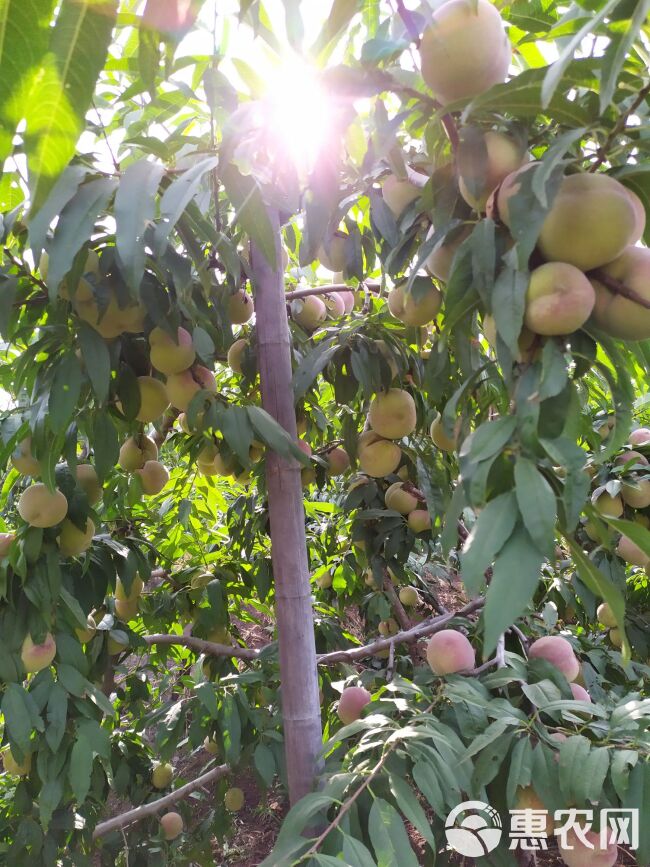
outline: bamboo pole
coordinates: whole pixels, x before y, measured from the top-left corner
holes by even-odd
[[[284,458],[269,450],[266,463],[266,471],[279,648],[286,764],[290,799],[292,805],[315,788],[321,768],[322,732],[313,620],[300,466],[296,460]],[[280,226],[277,212],[270,210],[269,215],[275,235],[276,268],[271,268],[262,251],[251,242],[251,264],[255,306],[258,358],[263,408],[296,440],[297,432],[292,383],[291,342],[287,316],[283,274],[281,268]]]

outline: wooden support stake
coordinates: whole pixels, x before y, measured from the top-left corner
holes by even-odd
[[[300,466],[297,460],[284,458],[269,449],[267,453],[266,470],[280,662],[281,697],[289,794],[292,805],[315,788],[321,768],[322,733],[311,593],[305,531],[305,521]],[[275,237],[276,267],[272,269],[260,248],[251,242],[251,264],[255,303],[257,342],[263,408],[296,440],[297,432],[292,383],[291,342],[287,316],[283,273],[281,267],[280,225],[277,212],[268,211]]]

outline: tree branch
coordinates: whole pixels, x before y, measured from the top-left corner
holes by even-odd
[[[168,646],[179,645],[187,647],[197,652],[212,656],[225,656],[238,658],[249,661],[257,659],[260,654],[260,650],[227,645],[212,642],[192,636],[169,634],[155,634],[142,637],[148,645],[164,645]]]
[[[93,833],[94,840],[143,820],[175,804],[201,787],[226,775],[230,770],[229,765],[222,765],[211,770],[176,790],[152,802],[145,804],[98,824]]]
[[[354,291],[354,289],[346,284],[330,284],[328,285],[294,290],[285,293],[285,300],[291,300],[298,299],[310,296],[319,295],[324,295],[339,291]],[[370,291],[378,291],[380,287],[379,283],[370,282],[369,287]]]
[[[612,277],[599,268],[588,273],[588,276],[600,282],[615,294],[620,295],[646,309],[650,309],[650,300],[646,299],[617,279]]]
[[[367,645],[346,650],[339,650],[317,656],[318,665],[330,665],[342,662],[354,662],[369,656],[373,656],[394,644],[414,642],[440,631],[455,617],[470,615],[483,607],[485,600],[482,598],[474,600],[455,612],[451,612],[420,623],[413,627],[386,638],[378,640]]]

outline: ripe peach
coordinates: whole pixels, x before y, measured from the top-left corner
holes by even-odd
[[[241,338],[233,343],[228,350],[227,357],[228,364],[235,373],[242,374],[242,360],[243,356],[250,344],[248,340]]]
[[[166,383],[167,392],[170,403],[177,409],[186,412],[194,396],[204,389],[216,395],[217,387],[215,377],[211,371],[200,365],[195,366],[183,372],[169,376]]]
[[[608,603],[602,602],[597,609],[597,614],[598,622],[603,626],[611,628],[616,627],[616,620]]]
[[[583,687],[576,683],[571,683],[570,685],[571,691],[575,700],[580,701],[587,702],[591,703],[591,698],[587,690]]]
[[[419,503],[418,498],[400,482],[391,485],[387,490],[385,494],[385,503],[387,508],[399,512],[400,514],[407,515],[416,509]]]
[[[650,428],[640,427],[631,432],[628,439],[629,444],[633,446],[645,446],[650,445]]]
[[[254,312],[253,299],[243,289],[227,297],[227,306],[229,318],[232,324],[244,324],[250,320]]]
[[[340,719],[346,725],[351,723],[360,718],[363,708],[371,701],[372,697],[371,693],[363,687],[354,686],[344,688],[339,700],[337,712]]]
[[[37,483],[24,490],[19,499],[17,508],[22,519],[33,527],[46,528],[53,527],[60,523],[65,518],[68,511],[68,502],[64,494],[57,489],[53,492],[49,490],[45,484]]]
[[[312,332],[327,318],[327,309],[322,299],[317,296],[307,296],[307,297],[293,301],[291,305],[292,315],[295,322],[307,332]]]
[[[383,199],[395,217],[398,218],[410,204],[420,198],[421,190],[409,181],[405,179],[401,179],[391,173],[383,180],[382,191]]]
[[[171,811],[163,815],[160,819],[160,824],[163,835],[166,840],[172,840],[179,836],[183,831],[184,825],[182,817],[176,812]]]
[[[26,754],[21,763],[15,759],[10,749],[6,749],[2,753],[3,766],[6,773],[16,776],[26,776],[30,773],[32,761],[32,758],[30,754]]]
[[[396,388],[392,388],[385,392],[381,392],[372,400],[369,411],[369,422],[372,429],[381,436],[387,439],[400,439],[412,433],[415,429],[417,422],[417,416],[415,402],[412,396],[406,391]]]
[[[336,476],[344,474],[350,468],[350,459],[346,450],[340,447],[337,447],[332,449],[325,454],[325,458],[328,464],[328,469],[327,471],[329,476]]]
[[[574,681],[578,676],[580,669],[580,664],[569,641],[560,636],[545,636],[531,643],[529,656],[532,660],[537,658],[546,660],[560,671],[568,681]]]
[[[549,262],[532,271],[526,297],[525,324],[532,332],[547,336],[568,334],[580,328],[590,316],[595,302],[595,292],[590,282],[578,268],[562,262]]]
[[[27,673],[35,673],[50,666],[56,655],[56,644],[52,635],[48,632],[42,644],[34,644],[32,637],[28,634],[24,639],[21,650],[21,659],[24,668]]]
[[[528,156],[519,144],[509,136],[495,131],[488,131],[483,135],[487,153],[486,165],[481,167],[480,173],[477,165],[473,170],[466,171],[459,177],[459,191],[464,200],[477,212],[485,211],[486,204],[490,195],[508,175],[520,168],[528,160]],[[478,194],[473,193],[470,188],[480,185]]]
[[[442,416],[438,414],[431,423],[430,430],[430,435],[433,442],[440,450],[450,452],[455,451],[457,446],[458,434],[452,438],[445,431],[442,420]]]
[[[650,338],[650,310],[631,299],[611,290],[594,275],[592,280],[596,293],[596,301],[593,313],[593,322],[606,333],[623,340],[640,340]],[[618,258],[603,265],[601,269],[604,274],[618,281],[648,303],[650,299],[650,248],[631,246],[625,249]]]
[[[156,460],[146,461],[143,467],[134,472],[140,477],[143,493],[146,495],[155,495],[161,492],[169,480],[169,473],[166,467],[160,462]]]
[[[430,529],[432,525],[431,517],[429,513],[426,509],[416,509],[409,513],[407,520],[408,527],[413,533],[418,534]]]
[[[78,464],[76,470],[76,475],[77,483],[85,493],[89,505],[93,506],[101,499],[102,493],[102,486],[98,478],[95,468],[90,464]]]
[[[432,635],[428,642],[426,652],[427,660],[434,674],[443,675],[469,671],[475,667],[475,652],[470,642],[464,634],[455,629],[445,629]]]
[[[12,464],[22,475],[36,477],[40,476],[40,465],[37,459],[33,457],[31,450],[31,437],[27,437],[19,443],[10,458]]]
[[[322,266],[328,270],[334,272],[344,272],[346,265],[346,248],[348,235],[343,233],[337,232],[330,239],[326,239],[319,249],[317,256]]]
[[[88,518],[84,530],[80,530],[73,522],[68,519],[64,520],[61,526],[61,530],[59,536],[59,547],[61,554],[65,557],[69,557],[76,556],[86,551],[90,548],[95,532],[95,526],[92,520]]]
[[[619,556],[629,564],[645,567],[648,565],[650,559],[641,548],[630,539],[623,535],[619,540],[616,551]]]
[[[360,466],[364,473],[375,478],[379,478],[393,473],[398,467],[402,457],[402,452],[398,445],[377,435],[374,431],[366,431],[360,436],[358,446],[358,457]]]
[[[617,495],[612,496],[604,490],[599,493],[596,491],[592,497],[592,504],[598,513],[604,515],[616,518],[621,516],[624,509],[621,497]]]
[[[125,441],[120,449],[118,461],[120,467],[127,472],[132,472],[143,467],[147,460],[156,460],[158,456],[158,449],[155,442],[147,436],[142,435],[137,438],[130,437]]]
[[[618,857],[618,846],[614,843],[609,843],[604,849],[601,847],[600,834],[595,831],[588,831],[583,835],[590,845],[586,845],[573,829],[566,834],[566,845],[563,845],[562,836],[558,837],[558,844],[561,855],[567,867],[615,867]]]
[[[15,539],[15,533],[0,533],[0,558],[3,558],[7,556],[12,545]]]
[[[323,295],[322,299],[327,311],[327,315],[329,319],[340,319],[345,313],[345,304],[339,293],[333,292],[327,295]]]
[[[438,242],[426,260],[425,265],[426,270],[434,276],[446,283],[449,279],[452,269],[454,258],[458,249],[472,232],[473,226],[466,225],[455,230],[442,240]],[[433,226],[426,237],[429,238],[435,231]]]
[[[421,326],[433,321],[440,309],[442,302],[442,297],[440,292],[432,282],[425,294],[418,294],[417,298],[412,292],[406,294],[403,286],[395,286],[388,295],[388,307],[393,316],[408,326]]]

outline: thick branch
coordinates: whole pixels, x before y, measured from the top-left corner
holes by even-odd
[[[346,284],[329,284],[324,286],[305,288],[286,292],[284,296],[286,300],[291,300],[298,299],[310,296],[326,295],[339,291],[354,291],[351,287]],[[371,281],[368,283],[363,283],[361,288],[367,288],[371,291],[377,292],[380,288],[380,283]]]
[[[198,652],[213,656],[221,656],[234,657],[249,661],[255,660],[260,654],[260,650],[227,645],[212,642],[192,636],[169,634],[152,634],[144,637],[145,642],[150,646],[157,645],[182,645]]]
[[[405,643],[417,641],[444,629],[449,622],[456,617],[470,615],[483,607],[485,599],[481,598],[473,601],[457,611],[448,613],[420,623],[408,630],[400,632],[393,636],[378,640],[367,645],[346,650],[339,650],[324,654],[320,654],[317,658],[319,665],[329,665],[341,662],[354,662],[369,656],[373,656],[390,647],[391,643]]]
[[[635,291],[617,279],[610,276],[601,269],[596,269],[589,272],[589,276],[597,280],[613,292],[632,301],[645,309],[650,309],[650,300],[644,298]]]
[[[93,840],[98,839],[114,831],[123,829],[130,825],[143,820],[158,813],[162,810],[170,807],[203,786],[226,775],[230,770],[229,765],[222,765],[209,771],[192,781],[155,801],[140,806],[108,820],[97,825],[93,833]]]

